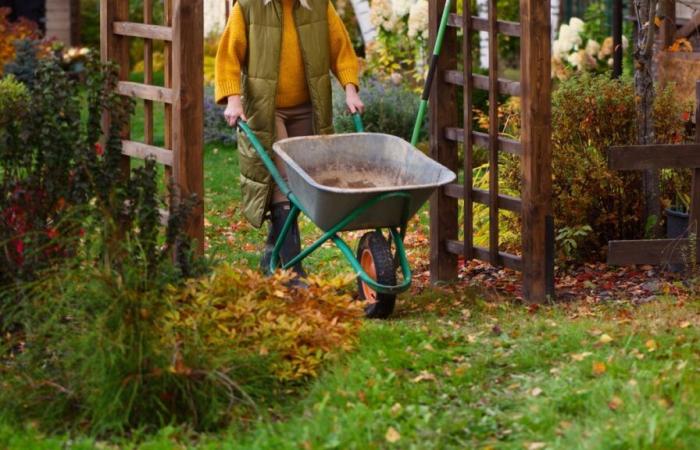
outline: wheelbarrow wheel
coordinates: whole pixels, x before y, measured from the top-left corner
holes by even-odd
[[[357,252],[357,258],[362,267],[369,276],[380,284],[392,286],[396,284],[396,270],[390,244],[380,232],[375,231],[364,234],[360,240]],[[366,317],[383,319],[389,317],[395,308],[396,294],[386,294],[377,292],[365,283],[358,277],[359,299],[368,303],[365,308]]]

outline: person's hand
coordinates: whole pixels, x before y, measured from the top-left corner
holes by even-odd
[[[359,96],[357,90],[356,86],[353,84],[348,84],[345,89],[346,93],[346,103],[351,113],[364,113],[364,105]]]
[[[224,112],[224,116],[227,122],[230,126],[234,127],[239,119],[247,120],[243,108],[240,95],[233,95],[228,97],[228,103],[226,108]]]

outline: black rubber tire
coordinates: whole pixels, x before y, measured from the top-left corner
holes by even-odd
[[[364,234],[359,242],[357,252],[357,259],[361,262],[362,255],[365,251],[369,251],[373,259],[377,276],[377,282],[384,285],[396,286],[396,270],[390,244],[380,232],[375,231]],[[376,293],[376,302],[366,305],[365,310],[365,314],[367,318],[387,319],[393,312],[396,301],[396,294],[388,294]],[[359,299],[363,301],[367,300],[364,293],[362,280],[358,276],[358,285]]]

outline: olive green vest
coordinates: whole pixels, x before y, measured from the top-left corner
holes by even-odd
[[[276,96],[279,72],[282,35],[282,6],[279,0],[272,0],[265,6],[265,0],[239,0],[246,23],[248,47],[247,62],[243,70],[242,84],[244,109],[250,127],[270,154],[272,145],[276,139],[275,124]],[[297,1],[294,7],[294,17],[304,61],[304,67],[313,109],[313,124],[315,134],[333,134],[328,17],[328,0],[309,0],[310,10],[303,7]],[[238,147],[243,213],[253,226],[261,227],[271,198],[274,181],[246,137],[239,132]]]

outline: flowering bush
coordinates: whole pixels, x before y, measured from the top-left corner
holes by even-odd
[[[377,40],[367,48],[368,67],[375,75],[390,80],[396,84],[404,82],[416,85],[423,79],[425,70],[426,48],[428,36],[428,0],[371,0],[371,21],[378,31]]]
[[[586,29],[586,23],[579,18],[573,17],[568,24],[561,25],[558,34],[557,40],[554,41],[552,49],[552,75],[562,80],[569,78],[575,72],[604,72],[613,64],[613,37],[606,37],[602,44],[594,39]],[[629,44],[628,39],[623,35],[623,49],[627,49]]]

